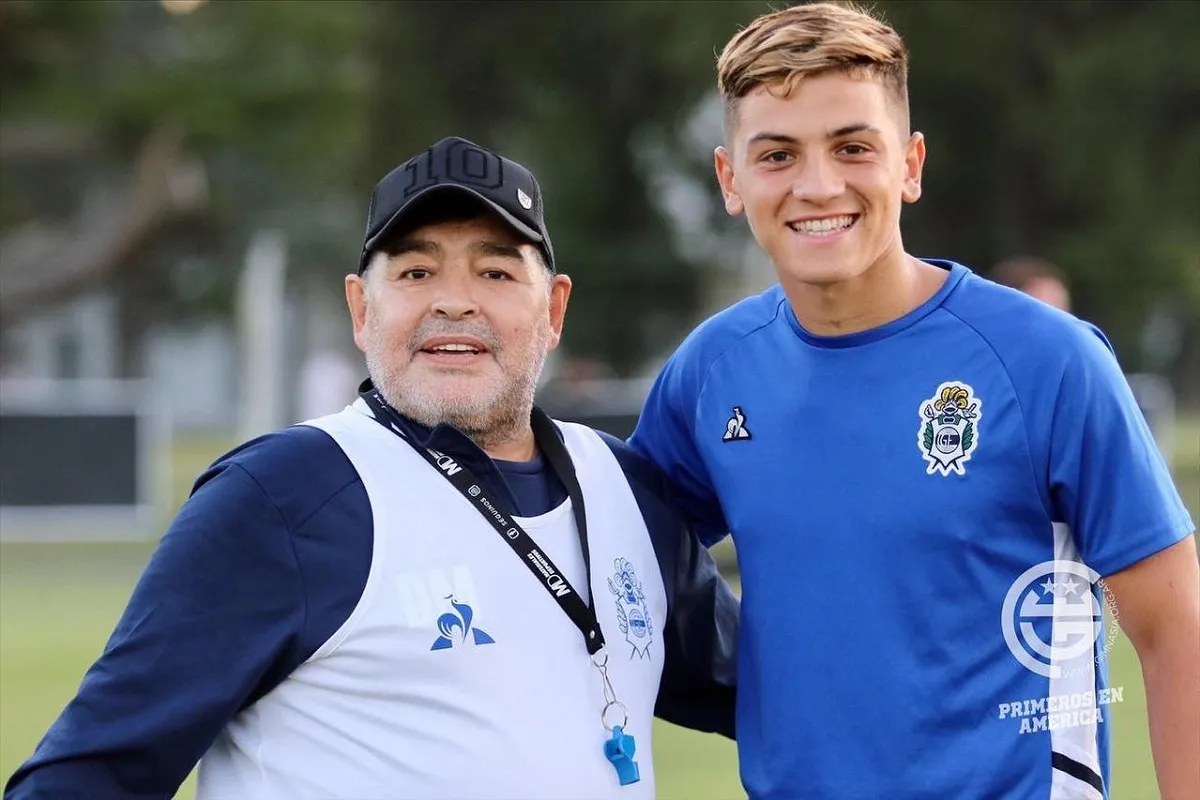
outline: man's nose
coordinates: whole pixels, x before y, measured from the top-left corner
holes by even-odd
[[[469,270],[445,270],[431,309],[435,315],[454,320],[468,318],[477,314],[479,309],[471,284]]]
[[[799,174],[793,184],[792,192],[795,198],[818,205],[825,204],[841,195],[845,188],[845,183],[835,165],[827,157],[821,156],[807,157],[801,166]]]

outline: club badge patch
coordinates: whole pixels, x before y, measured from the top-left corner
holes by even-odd
[[[970,460],[979,442],[979,425],[982,401],[974,396],[972,387],[964,383],[952,381],[940,384],[936,394],[921,404],[919,415],[921,422],[918,434],[918,445],[927,464],[926,473],[947,476],[952,472],[965,475],[965,463]]]
[[[635,655],[643,659],[648,656],[654,630],[650,613],[646,603],[641,581],[637,577],[632,564],[624,558],[618,558],[614,560],[615,574],[607,580],[610,591],[616,598],[616,610],[619,628],[625,635],[626,640],[632,647],[631,658]]]

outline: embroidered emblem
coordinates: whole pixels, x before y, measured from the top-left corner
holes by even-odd
[[[618,558],[614,560],[615,574],[607,582],[612,594],[616,597],[616,610],[619,628],[625,635],[626,641],[632,646],[631,659],[636,655],[641,658],[647,658],[654,631],[652,619],[644,595],[642,585],[629,561],[623,558]]]
[[[732,415],[727,422],[726,429],[721,441],[727,442],[741,440],[750,440],[752,437],[750,432],[745,426],[745,416],[740,406],[734,406],[732,410]]]
[[[927,463],[926,473],[947,476],[952,472],[965,475],[965,463],[970,460],[979,442],[978,424],[982,413],[982,401],[974,396],[972,387],[962,382],[945,382],[940,385],[936,394],[920,405],[919,417],[922,421],[918,434],[918,444]]]
[[[431,651],[451,648],[458,644],[466,643],[469,633],[475,645],[494,643],[494,639],[481,629],[472,626],[474,612],[469,604],[457,602],[453,594],[446,597],[454,611],[441,614],[436,623],[440,634],[431,647]]]

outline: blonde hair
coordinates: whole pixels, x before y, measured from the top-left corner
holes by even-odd
[[[821,2],[794,6],[759,17],[728,42],[718,59],[718,88],[725,106],[725,122],[727,139],[736,126],[738,102],[757,88],[766,86],[786,97],[804,78],[832,72],[842,72],[857,78],[874,78],[880,80],[903,111],[906,133],[908,125],[908,97],[907,90],[908,52],[904,41],[894,29],[863,8],[850,4]]]

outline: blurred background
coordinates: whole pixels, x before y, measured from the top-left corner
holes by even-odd
[[[27,757],[102,647],[151,548],[204,466],[241,439],[345,406],[364,372],[344,307],[342,276],[356,267],[370,189],[391,167],[445,135],[462,135],[522,162],[540,176],[558,264],[575,282],[564,343],[548,364],[540,401],[554,413],[627,434],[656,369],[696,322],[774,280],[742,221],[725,217],[710,164],[721,134],[715,56],[738,27],[784,2],[356,2],[352,0],[0,0],[0,779]],[[1200,513],[1200,14],[1195,2],[942,2],[876,3],[910,44],[912,121],[929,142],[923,199],[905,210],[906,245],[914,255],[951,258],[1040,295],[1099,325],[1110,337],[1194,516]],[[732,744],[662,725],[655,741],[661,798],[742,798]],[[1113,683],[1127,688],[1116,715],[1114,799],[1155,797],[1138,663],[1123,637],[1113,655]],[[728,544],[719,553],[732,581],[738,580]]]

